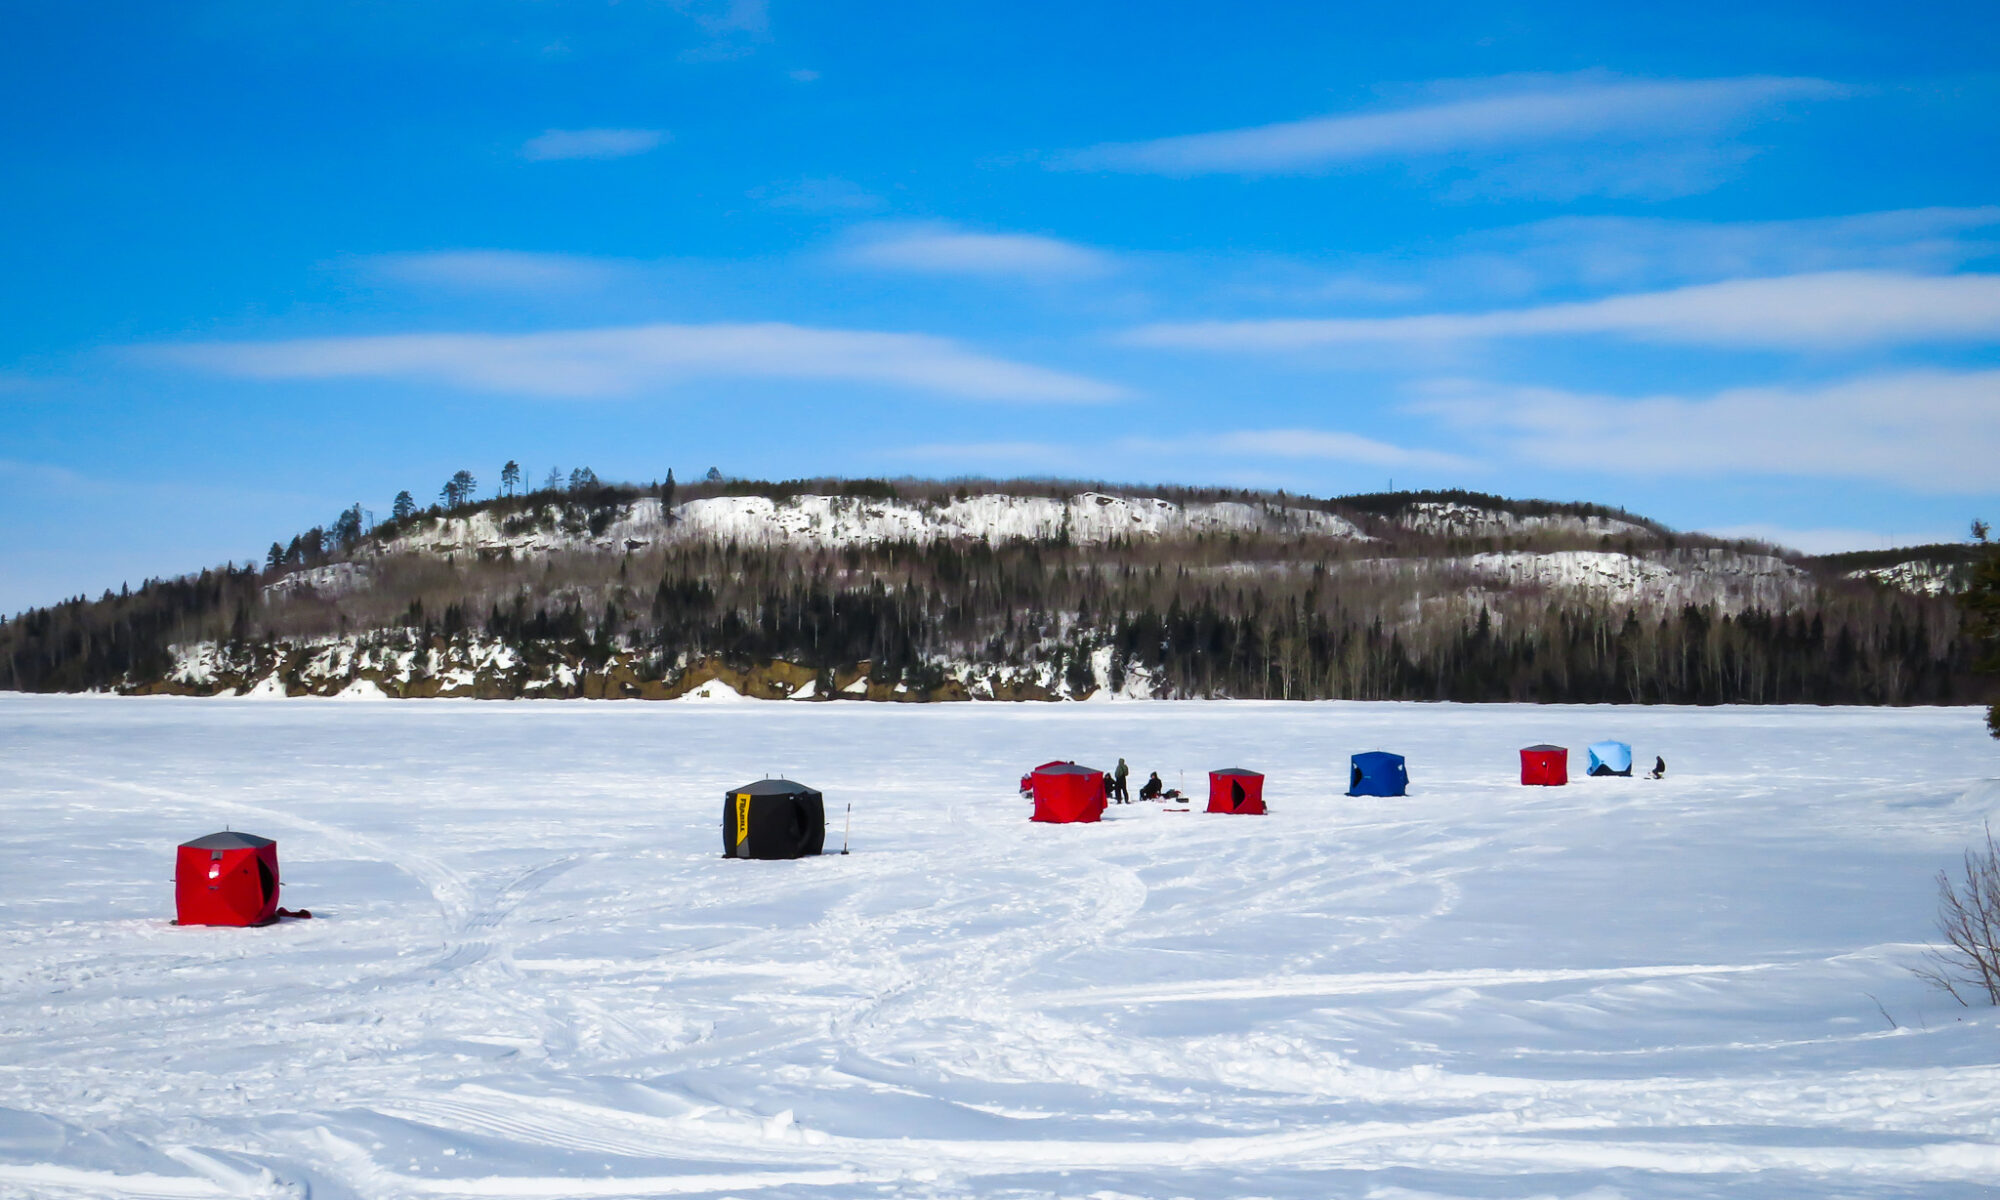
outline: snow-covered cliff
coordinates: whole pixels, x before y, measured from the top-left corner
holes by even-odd
[[[1968,587],[1971,571],[1966,565],[1925,560],[1911,560],[1882,567],[1861,569],[1845,573],[1848,579],[1872,581],[1913,594],[1927,596],[1942,596],[1956,594]]]
[[[643,498],[622,504],[613,518],[594,531],[558,504],[503,517],[490,510],[433,519],[410,531],[371,547],[374,554],[504,551],[518,555],[582,549],[619,550],[690,539],[751,544],[833,547],[904,542],[1041,540],[1065,537],[1078,544],[1097,544],[1119,539],[1167,539],[1208,534],[1255,533],[1308,536],[1343,541],[1368,540],[1355,525],[1339,516],[1313,509],[1228,502],[1179,504],[1158,498],[1133,498],[1086,492],[1066,499],[988,493],[938,504],[806,494],[777,501],[757,496],[714,497],[680,504],[667,513],[659,499]]]
[[[1454,537],[1498,537],[1548,533],[1570,533],[1591,536],[1650,536],[1649,529],[1636,523],[1595,515],[1560,514],[1528,516],[1497,509],[1481,508],[1460,502],[1413,502],[1400,510],[1393,520],[1397,525],[1415,532]]]
[[[1515,591],[1536,590],[1579,594],[1594,602],[1654,609],[1712,605],[1729,614],[1752,607],[1781,610],[1810,596],[1815,586],[1810,573],[1780,558],[1722,550],[1682,550],[1635,554],[1599,551],[1511,551],[1450,558],[1370,558],[1351,561],[1341,571],[1380,579],[1399,578],[1413,585],[1427,579],[1438,588]]]

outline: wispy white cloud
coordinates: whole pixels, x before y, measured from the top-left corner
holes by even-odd
[[[1275,256],[1211,260],[1199,266],[1181,257],[1154,256],[1146,261],[1180,267],[1184,276],[1172,294],[1206,299],[1248,315],[1309,306],[1320,311],[1395,312],[1426,302],[1432,309],[1649,290],[1716,281],[1856,270],[1942,275],[2000,260],[1999,206],[1894,210],[1777,221],[1711,221],[1633,217],[1563,217],[1475,231],[1441,242],[1412,244],[1372,255],[1344,255],[1330,262]]]
[[[692,19],[705,31],[715,36],[742,35],[763,36],[769,32],[768,0],[669,0],[670,6],[676,11]]]
[[[1533,76],[1487,81],[1477,94],[1379,112],[1338,114],[1253,127],[1096,146],[1057,161],[1063,166],[1181,176],[1215,173],[1267,174],[1323,171],[1350,163],[1510,150],[1526,145],[1711,135],[1786,102],[1841,95],[1841,86],[1820,79],[1761,76],[1700,80],[1626,80],[1590,73],[1565,77]]]
[[[1116,266],[1111,255],[1083,245],[1036,234],[971,232],[945,224],[916,223],[866,226],[854,232],[852,242],[838,253],[847,263],[879,270],[926,274],[1049,279],[1073,279],[1104,275]]]
[[[664,130],[629,128],[591,128],[587,129],[550,129],[523,143],[521,156],[531,161],[545,161],[579,159],[611,159],[635,156],[649,152],[663,143],[670,135]]]
[[[0,481],[66,491],[82,491],[89,487],[106,486],[94,484],[79,472],[57,465],[6,459],[0,459]]]
[[[147,578],[165,578],[227,560],[255,561],[277,528],[301,528],[351,499],[269,489],[245,474],[222,471],[190,472],[165,459],[154,464],[158,474],[99,465],[96,475],[58,464],[0,458],[0,510],[13,517],[0,532],[0,616],[78,595],[94,596],[125,581],[135,586]],[[309,471],[294,471],[287,481],[304,485]],[[86,460],[91,448],[78,448]]]
[[[1428,164],[1414,164],[1412,174],[1438,182],[1440,197],[1449,202],[1532,199],[1568,203],[1591,197],[1644,201],[1660,201],[1709,192],[1726,183],[1759,154],[1759,149],[1726,136],[1688,134],[1654,140],[1636,137],[1626,142],[1583,142],[1481,156],[1474,154]]]
[[[432,381],[472,390],[552,397],[622,396],[702,378],[813,380],[881,384],[970,399],[1052,402],[1103,402],[1125,397],[1124,388],[1094,379],[981,354],[948,339],[921,334],[819,329],[780,323],[692,325],[665,324],[524,334],[423,334],[162,345],[137,348],[141,359],[238,377],[267,380],[378,378]]]
[[[1212,467],[1218,456],[1242,456],[1235,462],[1281,460],[1420,470],[1465,471],[1478,465],[1471,459],[1440,451],[1404,447],[1346,432],[1308,429],[1229,430],[1172,437],[1123,436],[1088,446],[1069,443],[1020,441],[937,443],[901,447],[892,453],[899,460],[961,465],[1104,474],[1105,463],[1179,464],[1191,468],[1204,463]]]
[[[770,23],[767,0],[666,0],[671,8],[693,20],[711,39],[706,43],[683,51],[679,56],[683,62],[719,62],[736,60],[751,54],[753,45],[768,40]]]
[[[403,283],[460,290],[541,293],[551,290],[569,292],[596,290],[632,277],[641,267],[631,261],[572,255],[500,250],[464,250],[452,251],[379,255],[360,260],[366,273]]]
[[[747,192],[748,197],[772,208],[814,212],[841,212],[856,213],[877,211],[887,203],[883,199],[850,180],[832,176],[805,178],[755,187]]]
[[[942,468],[1046,472],[1082,472],[1090,470],[1094,462],[1101,462],[1102,455],[1073,444],[1047,443],[1027,441],[983,441],[979,442],[929,443],[897,447],[887,451],[885,457],[892,461],[931,464]]]
[[[1668,395],[1630,398],[1543,388],[1451,381],[1430,385],[1411,408],[1492,444],[1507,458],[1576,470],[1634,475],[1763,478],[1782,476],[1860,480],[1944,495],[1993,492],[2000,455],[2000,370],[1922,371],[1874,375],[1822,386],[1739,388],[1693,398]]]
[[[1699,531],[1719,538],[1755,540],[1810,554],[1831,554],[1849,551],[1883,549],[1959,541],[1961,533],[1927,529],[1877,530],[1850,528],[1795,528],[1764,523],[1712,527]]]
[[[1422,268],[1437,277],[1471,275],[1493,287],[1519,291],[1575,287],[1599,289],[1862,269],[1936,273],[1951,271],[2000,251],[2000,206],[1907,209],[1792,220],[1720,222],[1627,217],[1563,217],[1469,235]]]
[[[1461,471],[1477,466],[1473,460],[1448,452],[1400,446],[1346,432],[1292,428],[1230,431],[1171,439],[1127,438],[1122,445],[1127,453],[1200,455],[1218,453],[1293,460],[1309,460],[1378,467]]]
[[[1270,319],[1155,324],[1128,331],[1121,339],[1133,345],[1234,352],[1290,351],[1325,346],[1578,335],[1606,335],[1651,342],[1721,346],[1806,349],[1864,345],[2000,341],[2000,275],[1921,276],[1903,273],[1852,271],[1729,281],[1587,301],[1472,314],[1433,314],[1380,318]]]

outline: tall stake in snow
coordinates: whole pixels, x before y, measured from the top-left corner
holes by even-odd
[[[848,843],[851,832],[851,816],[852,806],[850,801],[846,806],[846,816],[843,837],[843,846],[840,854],[849,855]]]

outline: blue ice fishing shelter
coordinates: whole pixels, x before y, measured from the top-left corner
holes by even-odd
[[[1408,779],[1405,759],[1401,755],[1377,751],[1352,754],[1349,796],[1402,796],[1406,794]]]
[[[1632,749],[1628,744],[1608,739],[1588,746],[1588,776],[1631,776],[1633,761]]]

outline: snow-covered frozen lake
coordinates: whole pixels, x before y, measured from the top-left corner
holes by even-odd
[[[2000,1189],[2000,1019],[1931,991],[1907,972],[1932,931],[1935,871],[1953,864],[2000,801],[2000,751],[1973,710],[1667,709],[1338,704],[866,705],[121,700],[0,696],[0,1196],[59,1197],[1260,1196],[1300,1198],[1974,1196]],[[1109,768],[1119,757],[1198,791],[1210,766],[1266,770],[1270,817],[1177,815],[1136,803],[1097,826],[1033,826],[1014,786],[1024,768],[1056,756]],[[173,846],[226,825],[279,839],[287,903],[320,918],[245,931],[171,926]],[[822,788],[836,817],[852,801],[854,854],[778,864],[721,859],[721,792],[769,772]],[[1560,790],[1518,787],[1516,748],[1544,740],[1581,748],[1609,736],[1669,761],[1667,781],[1582,779]],[[1409,755],[1412,796],[1344,799],[1347,754],[1374,747]]]

